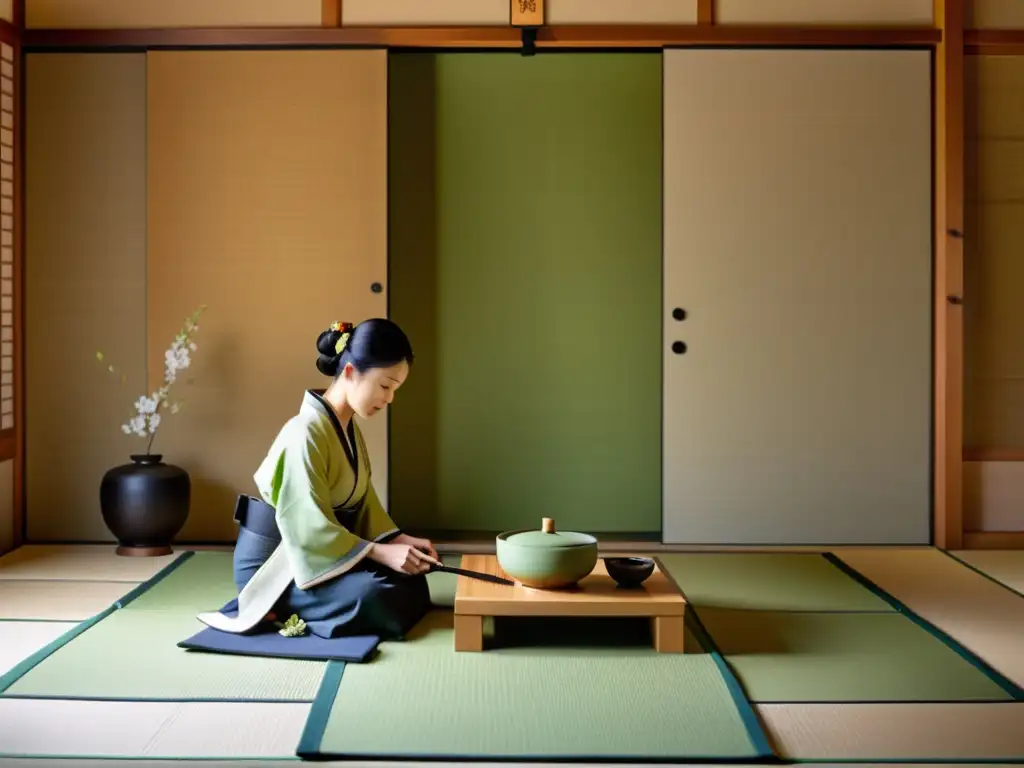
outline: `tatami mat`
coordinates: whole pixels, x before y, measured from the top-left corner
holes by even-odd
[[[298,763],[288,760],[262,759],[258,762],[239,760],[205,760],[199,758],[174,761],[175,768],[185,765],[201,768],[295,768],[299,765],[306,764],[320,768],[405,768],[428,765],[432,768],[460,768],[486,764],[476,763],[439,761],[427,763],[419,763],[408,761],[318,761],[314,763]],[[139,759],[122,759],[113,767],[109,761],[94,759],[65,759],[60,762],[59,768],[168,768],[167,761]],[[40,768],[39,760],[30,758],[3,759],[2,768]],[[885,768],[950,768],[948,763],[896,763],[886,763]],[[566,763],[517,762],[514,768],[565,768]],[[666,764],[616,763],[617,768],[662,768]],[[817,768],[853,768],[861,763],[830,763],[817,763]],[[957,762],[958,768],[992,768],[992,763],[981,763]],[[576,768],[608,768],[609,763],[570,763]],[[750,768],[751,763],[715,763],[716,768]],[[671,765],[706,768],[709,763],[692,763],[680,762]]]
[[[893,607],[850,577],[819,553],[735,553],[700,552],[696,553],[676,553],[659,555],[659,559],[693,606],[738,610],[827,612],[893,612]]]
[[[0,580],[0,619],[26,619],[68,621],[81,621],[100,613],[133,588],[133,584],[125,582],[116,582],[37,580]]]
[[[55,640],[75,626],[76,622],[0,621],[0,677],[36,652]]]
[[[230,553],[202,552],[183,557],[133,600],[128,601],[26,671],[4,691],[3,696],[32,698],[51,697],[86,699],[169,701],[204,700],[254,702],[309,702],[315,697],[325,666],[324,662],[191,652],[178,648],[177,643],[204,628],[195,615],[204,610],[215,609],[234,596]],[[6,582],[20,586],[34,582]],[[61,581],[60,586],[79,586]],[[131,586],[119,583],[121,590]]]
[[[146,758],[176,757],[206,768],[290,766],[310,707],[307,703],[127,702],[0,698],[0,755],[35,755],[36,761],[0,757],[3,767],[36,768],[39,757],[50,755],[118,758],[117,765],[162,768],[168,763]],[[863,761],[915,761],[916,766],[959,760],[1010,761],[1024,753],[1024,703],[898,704],[764,704],[756,708],[782,757],[848,765]],[[97,614],[176,558],[118,558],[111,547],[26,547],[0,560],[0,619],[43,619],[48,621],[0,621],[0,672],[71,629],[72,623]],[[842,559],[1020,684],[1024,675],[1024,656],[1019,650],[1024,632],[1024,600],[938,551],[917,549],[836,550]],[[836,601],[832,588],[821,598],[793,600],[796,588],[785,590],[787,602],[780,605],[773,591],[760,589],[755,604],[732,605],[742,609],[771,607],[776,610],[874,610],[871,606]],[[958,552],[960,556],[995,579],[1016,579],[1018,553]],[[62,759],[61,767],[101,768],[110,762],[84,759]],[[804,563],[778,561],[780,570],[772,576],[780,585],[790,566]],[[409,765],[400,761],[373,762],[374,768]],[[215,588],[202,602],[215,603],[222,597]],[[450,589],[441,588],[437,597],[445,605]],[[148,602],[134,605],[133,615],[147,610]]]
[[[514,642],[510,625],[498,644],[483,653],[453,652],[453,613],[435,610],[411,631],[404,642],[386,642],[373,663],[330,667],[316,704],[317,712],[304,736],[298,754],[317,758],[462,759],[467,761],[550,759],[581,761],[596,758],[623,760],[747,759],[767,756],[769,752],[747,703],[741,700],[716,657],[706,653],[662,654],[651,649],[649,634],[642,645],[623,621],[606,638],[614,647],[592,645],[601,621],[578,622],[578,643],[559,645],[543,641],[546,621],[538,620]]]
[[[114,545],[26,545],[0,558],[0,580],[15,579],[41,580],[98,581],[116,581],[137,583],[147,580],[175,559],[180,553],[159,557],[125,557],[116,555]]]
[[[831,702],[1008,701],[1013,697],[980,669],[909,618],[898,613],[808,613],[749,611],[697,608],[700,620],[739,678],[748,697],[755,702]]]
[[[757,711],[773,740],[773,745],[782,759],[805,760],[895,761],[904,760],[1018,760],[1024,757],[1024,703],[957,704],[790,704],[757,706]]]
[[[179,611],[132,611],[124,609],[113,613],[41,661],[10,686],[3,695],[14,697],[55,697],[88,699],[161,700],[180,701],[200,699],[213,700],[307,702],[314,700],[325,666],[324,662],[192,652],[177,647],[177,642],[199,631],[204,626],[192,615]]]
[[[973,550],[969,551],[956,551],[951,554],[995,580],[1024,596],[1024,550]]]
[[[907,550],[895,549],[845,550],[835,552],[837,556],[927,621],[950,636],[1019,686],[1024,686],[1024,601],[1018,596],[937,550]]]
[[[308,714],[309,704],[230,704],[211,702],[95,702],[64,700],[0,700],[0,754],[20,756],[144,757],[163,758],[183,757],[292,758]]]

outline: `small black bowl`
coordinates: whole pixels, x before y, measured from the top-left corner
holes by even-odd
[[[645,580],[651,576],[654,570],[654,559],[635,557],[613,557],[604,559],[605,566],[610,577],[621,587],[631,588],[640,586]]]

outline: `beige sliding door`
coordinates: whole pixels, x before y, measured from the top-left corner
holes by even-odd
[[[200,303],[209,305],[199,333],[193,385],[181,388],[187,404],[179,414],[168,416],[153,449],[193,474],[193,511],[182,537],[193,540],[232,540],[236,532],[231,513],[237,493],[254,493],[252,476],[282,424],[298,411],[304,389],[330,383],[315,370],[317,334],[335,320],[357,321],[386,314],[386,55],[384,51],[258,51],[154,52],[148,56],[148,156],[147,340],[150,389],[160,385],[164,352],[186,316]],[[386,422],[382,416],[362,425],[372,454],[375,487],[387,499]]]
[[[146,299],[146,56],[138,53],[30,53],[25,60],[26,117],[25,390],[27,536],[30,541],[111,541],[100,512],[99,489],[103,474],[139,450],[138,439],[125,436],[119,427],[131,417],[133,401],[145,391]],[[101,349],[126,379],[123,385],[95,359]]]
[[[665,53],[664,514],[664,541],[702,544],[927,543],[930,535],[932,252],[930,55],[927,51],[672,50]]]

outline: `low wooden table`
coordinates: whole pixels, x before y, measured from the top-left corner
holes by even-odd
[[[687,603],[684,596],[671,580],[663,573],[657,560],[654,573],[637,589],[621,589],[607,573],[603,560],[599,559],[594,571],[574,588],[562,590],[549,590],[496,584],[464,576],[458,576],[454,610],[455,651],[483,651],[483,619],[487,617],[650,617],[655,650],[664,653],[682,653],[684,649],[684,618]],[[509,578],[498,565],[495,555],[464,555],[461,568]]]

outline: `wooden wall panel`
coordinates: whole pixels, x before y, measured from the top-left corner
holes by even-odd
[[[973,453],[1021,454],[1024,450],[1024,314],[1024,258],[1024,107],[1024,56],[972,56],[967,59],[965,75],[966,193],[965,252],[965,403],[964,422],[966,450]],[[988,533],[1024,530],[1024,461],[973,461],[964,463],[965,530]]]
[[[863,25],[901,24],[928,25],[934,23],[933,0],[715,0],[715,22],[722,24],[771,24],[776,25],[799,24],[840,24]]]
[[[13,437],[17,419],[15,390],[19,373],[16,348],[20,309],[16,304],[18,300],[15,285],[20,276],[15,274],[17,258],[16,174],[21,170],[18,156],[16,105],[17,73],[14,47],[5,42],[0,44],[0,436]]]
[[[14,503],[14,460],[9,460],[0,463],[0,555],[9,551],[14,547],[15,508]]]
[[[698,0],[631,0],[625,3],[618,0],[545,0],[545,23],[553,25],[589,24],[692,24],[697,22]]]
[[[1019,0],[966,0],[966,23],[968,28],[981,29],[1017,29],[1024,28],[1024,3]]]
[[[48,29],[198,27],[320,27],[322,19],[322,0],[26,0],[26,28]]]
[[[474,25],[507,26],[510,22],[510,6],[508,0],[342,0],[341,26],[451,26]]]
[[[330,383],[315,369],[317,335],[335,320],[357,321],[387,313],[386,292],[372,293],[371,283],[387,284],[387,156],[386,53],[382,51],[169,51],[148,55],[148,353],[150,389],[161,385],[164,353],[182,322],[199,304],[208,304],[197,339],[192,386],[176,387],[186,406],[161,424],[154,449],[193,475],[193,510],[182,539],[233,541],[237,531],[232,516],[236,495],[256,491],[251,478],[283,423],[297,412],[305,389]],[[386,422],[382,415],[362,426],[373,455],[374,483],[383,500],[387,498]]]
[[[965,446],[968,451],[995,449],[1024,449],[1024,259],[1024,129],[1024,56],[972,56],[967,59],[965,120],[967,217],[965,227]]]
[[[14,0],[0,0],[0,19],[2,19],[13,23],[14,19]]]
[[[969,461],[964,463],[964,529],[969,532],[1024,532],[1024,461]]]
[[[26,461],[27,527],[30,540],[110,540],[100,515],[97,490],[104,471],[123,462],[140,446],[119,429],[131,416],[135,400],[145,392],[145,224],[145,54],[89,54],[29,54],[26,65],[27,112],[26,171]],[[127,378],[124,386],[95,359],[101,349]]]

